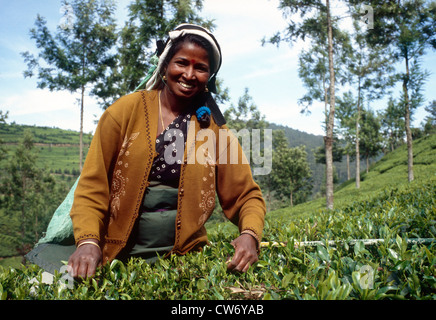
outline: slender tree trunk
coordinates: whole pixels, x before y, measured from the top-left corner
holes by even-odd
[[[413,148],[412,135],[410,125],[410,102],[408,93],[409,69],[409,60],[407,54],[406,55],[405,61],[406,67],[406,76],[403,82],[403,87],[405,102],[405,124],[407,144],[408,156],[408,181],[410,182],[414,180],[413,165]]]
[[[325,113],[325,117],[324,122],[325,120],[325,127],[327,131],[328,117],[328,88],[326,86],[326,81],[323,73],[322,78],[323,76],[323,81],[324,97]]]
[[[82,85],[81,96],[80,119],[80,125],[79,152],[79,169],[81,173],[83,166],[83,123],[84,103],[84,97],[85,87],[86,86]]]
[[[83,127],[84,105],[85,85],[82,81],[81,91],[81,96],[80,117],[80,125],[79,146],[79,170],[81,174],[83,167]],[[85,38],[83,38],[82,43],[83,47],[82,66],[82,78],[84,82],[85,77],[87,58],[87,42]]]
[[[391,136],[391,144],[390,142],[391,148],[391,152],[395,151],[394,150],[394,139],[392,133]]]
[[[347,174],[347,181],[350,180],[350,157],[347,151],[346,158]]]
[[[23,251],[24,247],[26,231],[26,210],[25,205],[26,201],[26,193],[27,189],[25,173],[23,171],[22,173],[23,177],[22,178],[22,190],[21,217],[21,227],[22,225],[21,234],[21,246],[20,250]]]
[[[330,12],[330,1],[326,0],[327,14],[328,42],[329,69],[330,75],[330,108],[327,127],[325,140],[326,158],[326,201],[327,209],[333,210],[334,206],[334,197],[333,193],[334,189],[333,180],[333,130],[334,126],[335,106],[335,77],[333,59],[333,43],[332,26]]]
[[[39,242],[38,241],[38,212],[35,212],[35,220],[34,227],[35,243]]]
[[[367,155],[366,158],[366,173],[369,173],[369,155]]]
[[[35,227],[34,231],[35,235],[35,243],[39,242],[38,241],[38,229],[37,231],[38,225],[38,217],[36,213],[36,219],[34,229]]]
[[[355,173],[356,188],[359,189],[360,187],[360,150],[359,133],[361,112],[361,108],[360,103],[361,105],[361,101],[360,94],[361,96],[360,89],[360,78],[359,76],[358,91],[357,111],[356,124],[356,175]]]

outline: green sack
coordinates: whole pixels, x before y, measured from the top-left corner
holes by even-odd
[[[74,198],[74,193],[78,183],[80,176],[76,181],[66,197],[59,207],[56,210],[47,228],[45,235],[39,241],[37,245],[44,243],[52,243],[61,244],[65,245],[74,244],[74,240],[73,229],[72,221],[70,217],[70,210],[71,210]]]

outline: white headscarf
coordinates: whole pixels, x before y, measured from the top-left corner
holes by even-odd
[[[194,34],[199,36],[203,38],[210,43],[213,50],[213,57],[215,69],[211,73],[208,86],[210,91],[214,92],[216,91],[215,82],[215,78],[218,71],[221,65],[222,60],[220,47],[217,41],[210,31],[198,25],[190,24],[185,23],[180,25],[173,30],[169,32],[169,38],[162,53],[159,57],[158,64],[151,77],[147,82],[146,87],[147,90],[157,89],[162,81],[160,74],[163,68],[163,64],[167,56],[167,55],[175,40],[187,34]]]

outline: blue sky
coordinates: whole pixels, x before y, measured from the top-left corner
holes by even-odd
[[[285,28],[287,22],[277,8],[278,0],[205,0],[202,15],[207,18],[215,20],[216,27],[215,34],[222,47],[223,55],[223,65],[218,75],[229,89],[232,101],[227,105],[220,107],[224,110],[231,104],[235,105],[247,87],[254,102],[268,121],[288,126],[301,131],[322,135],[323,103],[312,105],[311,115],[302,115],[297,101],[306,93],[298,76],[298,53],[305,44],[300,42],[292,47],[285,43],[278,48],[272,45],[261,46],[261,39]],[[38,13],[47,19],[49,28],[54,31],[61,19],[61,0],[0,0],[0,110],[9,111],[9,122],[15,121],[16,123],[79,130],[79,107],[76,101],[78,97],[67,92],[52,92],[36,88],[36,79],[24,79],[23,72],[26,68],[20,53],[26,51],[37,53],[34,43],[28,35]],[[426,104],[436,98],[436,55],[434,52],[426,55],[422,65],[432,72],[425,91]],[[102,111],[92,97],[87,97],[85,101],[84,132],[92,132],[95,128],[94,120],[100,117]],[[120,27],[124,23],[127,13],[127,6],[131,0],[119,0],[117,14]],[[426,115],[422,108],[416,112],[414,125],[418,125]],[[385,101],[376,101],[371,104],[372,109],[384,108]]]

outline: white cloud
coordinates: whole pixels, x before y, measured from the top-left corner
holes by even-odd
[[[19,124],[27,124],[31,125],[35,123],[42,126],[52,126],[79,131],[80,109],[77,101],[78,95],[74,95],[66,91],[57,91],[51,92],[48,90],[35,89],[29,90],[24,89],[19,92],[0,99],[0,105],[4,111],[9,111],[8,122],[15,122]],[[102,110],[92,97],[85,97],[84,116],[84,132],[90,132],[95,130],[94,120],[95,120],[94,114],[98,117],[102,114]]]
[[[22,115],[36,113],[41,113],[65,109],[72,107],[77,107],[74,96],[65,91],[59,91],[51,92],[47,90],[42,90],[35,89],[31,90],[23,90],[19,93],[10,96],[2,100],[1,105],[12,108],[10,111],[10,115]]]
[[[239,79],[242,80],[257,79],[262,80],[269,76],[282,74],[297,74],[297,63],[299,50],[295,50],[287,47],[279,50],[264,48],[258,49],[266,51],[258,55],[263,57],[257,57],[254,53],[252,59],[253,63],[247,65],[247,67]],[[249,55],[247,58],[250,59]]]
[[[264,114],[267,121],[273,123],[290,127],[291,128],[312,134],[319,135],[324,135],[322,125],[323,117],[321,112],[314,112],[319,111],[319,106],[313,106],[312,110],[315,111],[311,114],[301,114],[301,107],[296,102],[290,101],[282,101],[280,102],[263,104],[259,106],[259,110]]]
[[[212,0],[205,0],[203,12],[206,13],[212,12],[216,14],[230,15],[234,15],[250,17],[254,15],[261,15],[266,13],[276,11],[278,4],[278,0]]]
[[[240,57],[255,50],[259,50],[262,38],[267,37],[282,29],[286,26],[286,22],[282,17],[281,12],[277,10],[278,2],[277,0],[211,0],[205,0],[202,13],[207,17],[211,19],[215,19],[217,27],[214,33],[221,45],[224,58],[229,61],[235,57]]]
[[[0,73],[0,79],[6,79],[4,80],[13,79],[19,79],[23,77],[23,76],[22,72],[4,72]],[[0,63],[2,63],[3,58],[2,60],[0,57]]]
[[[28,39],[23,36],[15,36],[12,38],[6,37],[0,38],[0,48],[2,48],[2,50],[9,51],[17,56],[22,52],[28,51],[33,49],[35,48],[32,42]]]

